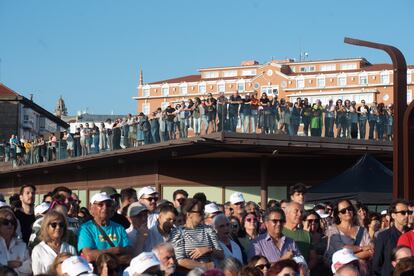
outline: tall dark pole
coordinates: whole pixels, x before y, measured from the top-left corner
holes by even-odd
[[[400,50],[393,46],[355,39],[345,37],[344,42],[346,43],[371,48],[383,50],[390,56],[393,64],[393,91],[394,113],[394,118],[393,133],[394,137],[393,142],[393,198],[400,198],[407,197],[407,195],[404,191],[404,184],[404,179],[408,179],[408,171],[404,170],[404,155],[408,153],[404,149],[404,121],[403,123],[404,114],[407,108],[407,65],[404,57]]]

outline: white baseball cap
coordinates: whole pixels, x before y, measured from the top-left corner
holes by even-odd
[[[236,192],[230,195],[230,202],[231,204],[235,204],[241,202],[245,202],[245,200],[242,193],[238,192]]]
[[[213,214],[221,212],[221,211],[215,203],[208,203],[210,204],[206,204],[204,208],[205,208],[204,211],[207,214]]]
[[[62,272],[63,274],[66,273],[70,276],[85,275],[85,274],[90,275],[94,275],[93,272],[93,266],[86,261],[83,257],[79,256],[73,256],[63,261],[63,262],[61,266]]]
[[[325,211],[321,209],[315,211],[320,217],[320,218],[324,219],[330,216],[328,215],[330,214],[325,213]]]
[[[161,265],[158,259],[154,253],[152,252],[143,252],[136,257],[131,260],[130,265],[130,266],[125,269],[123,273],[123,276],[131,276],[135,274],[135,273],[142,274],[147,270],[152,267]]]
[[[146,186],[146,187],[141,188],[138,193],[137,196],[139,200],[143,195],[147,195],[158,194],[158,193],[155,189],[155,188],[150,186]]]
[[[93,204],[96,202],[100,203],[98,202],[108,201],[108,200],[112,201],[111,197],[105,192],[102,192],[98,193],[92,196],[91,200],[90,198],[90,203]]]
[[[47,211],[48,211],[50,207],[50,203],[46,202],[42,202],[42,203],[35,207],[34,212],[36,217],[38,215],[43,214]]]
[[[339,269],[343,266],[352,262],[358,259],[351,250],[347,248],[343,248],[335,252],[332,257],[332,262],[331,269],[334,274],[335,274],[338,269]]]

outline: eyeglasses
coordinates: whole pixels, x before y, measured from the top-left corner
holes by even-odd
[[[262,270],[266,267],[268,269],[270,269],[271,265],[268,263],[264,264],[256,265],[255,267],[261,270]]]
[[[3,218],[5,219],[0,219],[0,224],[4,226],[15,225],[16,225],[16,221],[12,219],[7,219]]]
[[[396,214],[402,214],[404,216],[408,214],[408,215],[412,215],[413,213],[413,211],[409,210],[404,210],[400,211],[393,212]]]
[[[236,223],[234,223],[230,226],[234,229],[239,228],[239,225]]]
[[[244,204],[243,200],[242,202],[233,203],[235,204],[233,205],[238,205],[239,206]]]
[[[306,220],[308,223],[318,223],[321,221],[318,219],[310,219]]]
[[[142,198],[150,202],[154,201],[157,202],[158,201],[158,197],[150,197],[146,198]]]
[[[177,201],[181,204],[187,199],[183,197],[181,198],[176,199],[176,201]]]
[[[60,227],[58,228],[63,228],[64,227],[64,223],[62,222],[56,223],[58,222],[52,222],[54,223],[50,223],[49,226],[50,226],[54,229],[58,226]]]
[[[246,218],[245,221],[250,222],[255,222],[258,220],[255,218],[249,217],[251,218]]]
[[[349,213],[353,212],[353,210],[352,206],[349,206],[347,207],[340,210],[339,209],[339,213],[344,214],[346,214],[347,210]]]
[[[274,224],[279,224],[277,223],[283,224],[285,221],[282,219],[269,219],[269,221],[270,221]]]

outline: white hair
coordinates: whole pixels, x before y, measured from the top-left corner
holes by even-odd
[[[160,249],[164,249],[168,251],[169,252],[174,252],[174,248],[172,244],[168,242],[164,242],[159,244],[158,244],[154,247],[152,251],[156,256],[159,260],[159,253]]]
[[[229,222],[228,218],[223,214],[220,214],[216,216],[213,219],[212,224],[213,228],[217,231],[216,227],[217,227],[218,222],[222,219],[223,219],[227,222]]]

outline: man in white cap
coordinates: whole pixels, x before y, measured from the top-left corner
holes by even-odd
[[[138,202],[145,206],[149,212],[148,217],[148,229],[149,229],[154,226],[158,217],[158,213],[155,212],[155,211],[157,207],[157,202],[159,198],[159,194],[155,189],[154,187],[148,186],[140,189],[137,195],[138,199]]]
[[[214,217],[221,213],[222,213],[220,209],[218,207],[213,201],[212,203],[206,204],[204,208],[204,215],[205,213],[204,220],[204,224],[212,226]]]
[[[131,258],[131,249],[126,231],[122,226],[110,220],[113,210],[113,201],[109,195],[101,192],[94,195],[90,201],[90,208],[93,219],[81,225],[78,234],[78,251],[90,262],[95,262],[98,256],[103,253],[111,253],[119,257],[120,264],[128,263]]]
[[[358,257],[355,256],[351,249],[345,248],[344,248],[335,252],[332,257],[332,262],[331,269],[334,274],[342,268],[346,266],[353,266],[358,267],[359,262]]]
[[[83,257],[77,256],[73,256],[68,258],[63,261],[61,267],[61,271],[63,275],[73,276],[84,275],[96,275],[94,274],[93,273],[93,266],[86,261]]]
[[[160,263],[159,261],[153,252],[144,252],[139,255],[131,260],[130,266],[125,269],[123,273],[123,276],[132,276],[138,274],[138,275],[142,275],[147,273],[152,275],[158,273],[160,270]]]
[[[241,222],[243,217],[243,216],[245,213],[244,207],[245,203],[245,200],[242,193],[238,192],[234,192],[236,193],[231,194],[229,200],[231,205],[230,205],[234,212],[234,216],[236,216]]]
[[[138,202],[133,202],[135,203],[130,204],[127,211],[127,217],[131,225],[126,231],[128,236],[129,242],[132,248],[134,257],[138,255],[144,251],[144,244],[148,236],[148,232],[147,223],[148,212],[147,208]]]

